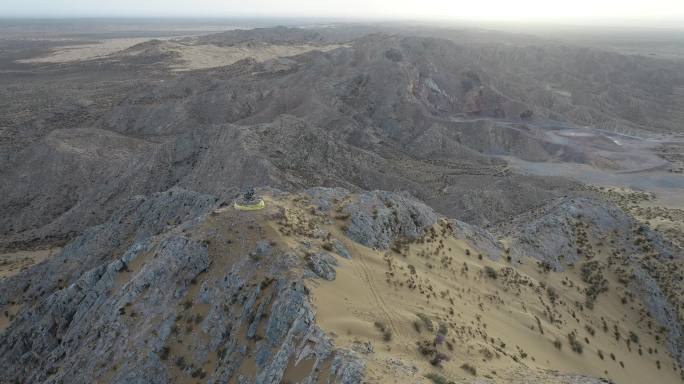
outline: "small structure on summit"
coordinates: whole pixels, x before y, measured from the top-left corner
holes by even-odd
[[[234,208],[240,210],[246,211],[259,210],[264,208],[265,204],[264,200],[257,196],[254,188],[250,186],[245,191],[242,196],[237,199],[234,203]]]

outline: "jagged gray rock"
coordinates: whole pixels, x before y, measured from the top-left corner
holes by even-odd
[[[113,261],[136,243],[139,248],[145,240],[176,226],[189,225],[218,204],[215,197],[177,188],[173,188],[168,191],[147,196],[136,196],[127,201],[106,223],[90,228],[63,248],[59,253],[28,271],[23,272],[9,280],[0,281],[0,306],[7,304],[10,300],[19,303],[34,303],[58,288],[66,286],[72,283],[87,271],[105,263]]]
[[[335,200],[340,201],[351,195],[349,191],[343,188],[327,188],[317,187],[315,188],[310,188],[304,191],[304,194],[310,198],[312,204],[322,211],[329,211],[333,206]]]
[[[629,282],[630,289],[641,299],[651,316],[668,331],[668,348],[680,364],[684,366],[684,327],[676,312],[677,304],[674,297],[668,298],[664,291],[669,283],[659,270],[642,266],[639,255],[643,254],[643,248],[634,241],[635,233],[643,236],[656,260],[665,270],[669,270],[668,264],[680,261],[684,256],[680,249],[651,229],[642,225],[612,203],[588,197],[579,198],[563,198],[516,218],[510,223],[505,223],[496,228],[497,234],[509,243],[510,256],[515,261],[527,256],[532,256],[551,269],[561,271],[569,265],[586,261],[585,248],[587,240],[580,240],[578,234],[593,242],[606,240],[608,235],[612,236],[611,247],[622,254],[624,264],[633,267],[634,271]],[[678,280],[682,278],[676,275],[671,278]],[[672,282],[680,287],[680,283]]]
[[[656,279],[647,271],[637,265],[634,270],[633,276],[634,278],[630,283],[630,288],[636,295],[643,302],[649,313],[657,322],[667,330],[667,344],[669,349],[677,359],[680,365],[684,367],[684,334],[683,325],[677,314],[676,310],[674,306],[677,303],[672,303],[663,292]]]
[[[297,274],[284,274],[302,264],[295,256],[276,251],[268,240],[255,240],[225,268],[212,269],[211,243],[192,236],[217,201],[212,197],[179,190],[145,199],[137,198],[115,215],[109,223],[94,227],[68,245],[63,253],[45,263],[44,269],[77,276],[63,288],[51,286],[52,280],[30,282],[44,296],[21,302],[25,309],[2,334],[4,342],[0,346],[0,362],[5,380],[37,383],[89,383],[96,377],[107,377],[111,383],[166,383],[175,380],[170,365],[174,364],[188,375],[207,375],[207,383],[224,383],[234,378],[243,383],[281,383],[289,368],[305,360],[313,362],[303,383],[360,383],[366,364],[354,354],[335,349],[331,339],[317,326],[306,288]],[[335,256],[320,252],[307,258],[323,278],[334,279]],[[29,280],[31,276],[20,275],[1,282],[5,288]],[[165,218],[177,216],[174,206],[187,213],[179,223],[169,226]],[[202,367],[212,356],[216,356],[213,372],[203,372]],[[190,332],[183,340],[182,354],[168,347]],[[240,371],[243,364],[254,364],[257,376]],[[186,319],[192,328],[179,329],[178,319]],[[57,267],[64,260],[75,265],[63,271]],[[263,257],[255,261],[250,252],[265,256],[277,253],[277,257]],[[4,290],[2,300],[9,301],[10,290]],[[333,367],[328,370],[319,369],[327,362]],[[188,293],[197,290],[194,300]],[[124,249],[118,257],[115,249]],[[101,253],[91,254],[97,247]],[[220,236],[215,230],[211,236]]]
[[[362,374],[365,368],[365,362],[360,358],[356,352],[352,351],[340,351],[335,357],[332,363],[332,373],[336,376],[337,380],[340,384],[356,384],[362,382],[363,377]]]
[[[388,248],[392,241],[400,237],[415,238],[421,235],[426,228],[436,222],[438,215],[430,208],[424,204],[412,198],[400,194],[381,191],[373,191],[359,194],[356,200],[345,206],[344,212],[351,215],[346,233],[352,239],[366,246],[384,249]]]
[[[591,227],[591,232],[598,235],[619,231],[623,234],[629,231],[634,221],[618,208],[610,203],[590,198],[562,198],[515,218],[511,224],[505,223],[496,230],[500,236],[512,240],[509,246],[511,255],[515,259],[530,256],[550,265],[554,270],[561,271],[569,264],[576,264],[583,256],[577,252],[578,245],[575,240],[576,232],[576,226],[579,222],[588,223]]]
[[[152,322],[155,315],[164,318],[175,315],[175,307],[167,305],[188,289],[191,280],[208,267],[209,263],[206,247],[201,243],[182,237],[171,235],[157,245],[152,259],[138,271],[120,288],[117,276],[125,272],[124,266],[136,260],[145,248],[136,245],[119,260],[91,269],[71,285],[50,295],[35,306],[22,313],[21,317],[11,324],[4,334],[7,342],[0,346],[5,377],[34,382],[57,383],[63,381],[78,383],[90,383],[93,377],[103,377],[114,363],[122,367],[110,381],[124,383],[134,376],[137,381],[165,382],[169,379],[159,368],[149,369],[160,364],[158,355],[147,353],[148,347],[154,349],[163,342],[163,333],[155,336],[152,331],[157,326]],[[118,340],[126,340],[129,345],[121,344]]]
[[[334,280],[336,276],[335,267],[337,263],[334,257],[328,253],[324,252],[319,252],[317,253],[313,253],[306,256],[307,265],[316,275],[327,280]]]
[[[343,258],[350,259],[352,258],[351,254],[344,244],[340,241],[336,239],[332,239],[331,242],[334,251]]]
[[[501,256],[503,251],[503,246],[499,241],[494,234],[484,229],[458,220],[453,219],[448,222],[452,225],[453,230],[452,231],[455,237],[465,240],[472,244],[472,246],[485,252],[488,257],[495,260]]]

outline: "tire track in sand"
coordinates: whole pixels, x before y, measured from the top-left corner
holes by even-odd
[[[380,310],[384,318],[394,333],[398,335],[398,329],[394,323],[393,318],[398,316],[395,312],[391,310],[376,287],[375,282],[371,275],[371,270],[364,259],[364,256],[360,256],[356,259],[359,260],[357,271],[360,271],[359,276],[364,280],[365,280],[370,290],[372,297]]]

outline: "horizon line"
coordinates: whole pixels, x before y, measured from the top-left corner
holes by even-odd
[[[419,23],[440,24],[447,23],[517,25],[522,26],[602,27],[607,28],[679,29],[684,29],[684,18],[677,17],[669,18],[645,18],[641,19],[631,18],[547,18],[511,19],[468,18],[446,17],[441,18],[435,17],[369,16],[298,15],[288,14],[270,14],[257,13],[253,14],[213,15],[203,14],[187,15],[165,14],[126,14],[114,15],[86,14],[30,15],[20,14],[0,15],[0,20],[32,20],[36,21],[65,20],[165,20],[191,21],[212,20],[218,21],[225,20],[293,20],[309,20],[323,22],[366,22],[409,23]]]

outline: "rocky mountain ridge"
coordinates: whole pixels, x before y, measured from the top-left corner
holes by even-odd
[[[18,252],[44,251],[43,262],[0,269],[0,362],[6,382],[57,383],[71,382],[350,383],[584,383],[681,382],[684,359],[683,259],[680,212],[657,206],[656,192],[588,186],[563,176],[579,170],[606,178],[654,176],[654,185],[676,191],[678,179],[664,172],[678,170],[677,138],[652,133],[679,131],[682,121],[684,72],[681,62],[608,52],[526,37],[462,31],[340,26],[329,28],[265,28],[138,44],[119,52],[72,63],[15,64],[23,71],[18,78],[0,72],[0,108],[7,112],[0,119],[0,268]],[[230,206],[245,186],[256,186],[267,202],[264,210],[244,213]],[[200,55],[203,69],[177,67],[186,55],[232,50],[242,59],[220,66]]]
[[[334,271],[349,268],[339,265],[359,257],[357,247],[384,252],[406,253],[411,244],[431,243],[437,227],[452,241],[463,241],[476,252],[487,252],[487,256],[505,263],[509,250],[489,232],[458,221],[446,222],[429,207],[405,195],[378,191],[355,195],[343,189],[315,188],[294,196],[276,191],[267,192],[267,209],[255,212],[240,212],[210,196],[175,189],[146,198],[136,197],[104,225],[91,228],[64,248],[62,252],[30,270],[0,282],[0,305],[5,310],[12,307],[17,316],[3,332],[2,361],[9,382],[89,382],[94,376],[110,382],[227,381],[267,383],[286,382],[360,382],[368,369],[375,370],[377,361],[349,346],[338,346],[334,334],[319,327],[310,282],[343,280]],[[680,321],[666,314],[672,311],[660,286],[662,277],[644,269],[631,287],[648,308],[655,321],[667,328],[670,351],[681,359]],[[546,382],[579,383],[589,379],[563,377],[545,373]],[[595,209],[612,209],[603,203],[584,201]],[[527,258],[517,257],[509,262],[527,264]],[[652,242],[655,252],[664,255],[658,242]],[[680,254],[671,256],[681,265]],[[536,234],[525,229],[522,233],[531,236]],[[446,258],[457,255],[445,250]],[[580,260],[593,261],[585,254]],[[593,260],[605,261],[599,254]],[[669,256],[661,262],[671,263]]]

